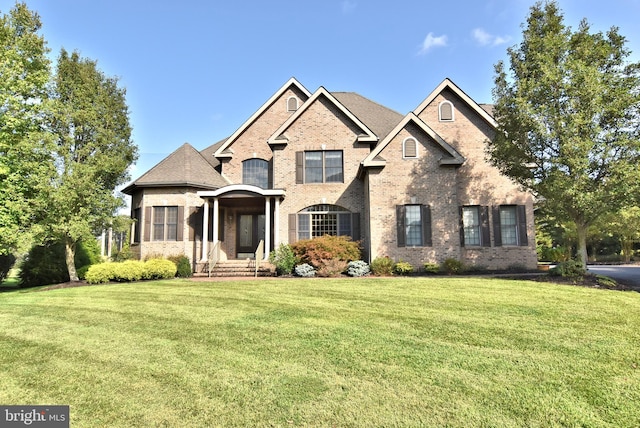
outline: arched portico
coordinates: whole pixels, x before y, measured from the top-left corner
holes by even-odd
[[[256,238],[264,241],[264,259],[268,258],[270,250],[279,244],[279,208],[281,200],[285,195],[285,191],[280,189],[264,189],[256,186],[244,184],[235,184],[211,191],[200,191],[196,194],[204,200],[203,225],[202,237],[209,236],[210,227],[213,233],[213,245],[218,245],[220,234],[220,225],[235,219],[234,236],[232,237],[234,244],[228,246],[233,249],[231,257],[236,258],[249,253],[253,254],[256,249],[254,245]],[[201,257],[203,261],[207,260],[209,249],[207,239],[203,240]],[[233,213],[220,221],[223,208]],[[210,223],[210,209],[213,215]]]

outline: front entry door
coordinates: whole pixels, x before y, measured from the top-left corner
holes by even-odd
[[[257,247],[260,240],[264,240],[265,234],[265,215],[257,214],[239,214],[237,222],[237,258],[254,258]]]

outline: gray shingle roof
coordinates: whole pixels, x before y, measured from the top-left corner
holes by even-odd
[[[331,94],[352,113],[373,131],[380,140],[384,139],[403,118],[404,116],[397,112],[368,99],[356,93],[350,92],[332,92]]]
[[[209,160],[189,144],[185,143],[180,147],[151,169],[124,189],[122,193],[131,194],[136,188],[145,187],[164,187],[187,186],[208,189],[217,189],[229,184],[218,172],[214,166],[217,161],[216,159]],[[213,146],[202,151],[210,150]]]

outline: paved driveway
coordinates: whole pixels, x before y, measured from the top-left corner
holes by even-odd
[[[630,286],[640,293],[640,265],[589,265],[588,268],[589,272],[604,275],[610,277],[623,284]]]

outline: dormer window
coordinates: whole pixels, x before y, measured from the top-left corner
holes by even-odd
[[[299,106],[299,101],[297,97],[293,96],[292,96],[287,99],[287,111],[291,112],[296,111],[298,110]]]
[[[403,158],[416,158],[418,157],[417,150],[417,142],[415,138],[411,137],[407,138],[403,141]]]
[[[449,101],[444,101],[439,104],[439,120],[442,121],[454,121],[454,109],[453,104]]]

